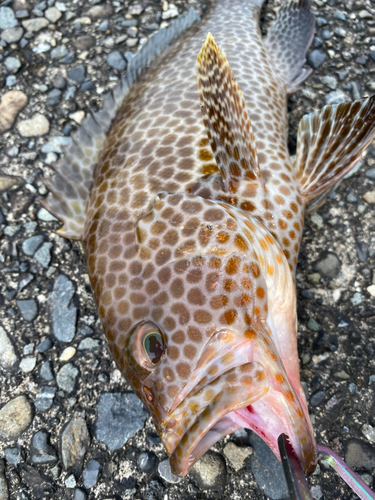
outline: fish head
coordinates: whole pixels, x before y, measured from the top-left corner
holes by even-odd
[[[278,455],[277,438],[283,432],[288,436],[305,471],[312,471],[315,465],[315,446],[303,392],[300,388],[293,307],[294,287],[289,268],[280,248],[260,223],[224,204],[220,204],[189,195],[159,195],[152,212],[139,221],[136,229],[139,255],[152,261],[140,291],[143,295],[142,310],[134,304],[137,319],[127,335],[119,363],[125,375],[154,418],[156,427],[170,457],[172,471],[181,476],[186,475],[191,467],[217,440],[241,427],[253,428]],[[292,337],[284,354],[277,331]],[[298,379],[291,382],[282,357],[293,367],[288,372]],[[270,322],[269,315],[277,308],[278,312]]]

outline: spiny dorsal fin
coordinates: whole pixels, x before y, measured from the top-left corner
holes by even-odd
[[[309,203],[309,210],[315,209],[322,204],[332,188],[351,170],[360,159],[365,149],[375,136],[375,95],[369,98],[349,103],[327,106],[320,110],[303,117],[300,123],[298,132],[296,162],[297,175],[300,185],[300,190],[306,203]]]
[[[200,19],[198,14],[194,9],[190,9],[188,13],[173,21],[170,26],[161,30],[151,37],[136,56],[130,62],[126,73],[114,90],[106,95],[103,100],[103,109],[97,113],[89,114],[82,123],[80,129],[72,136],[73,142],[65,149],[63,158],[54,167],[56,174],[54,178],[45,181],[51,193],[46,200],[42,202],[46,209],[63,222],[64,226],[57,232],[62,236],[73,239],[78,239],[82,237],[86,214],[86,208],[97,162],[111,124],[118,110],[127,96],[131,87],[144,73],[152,61],[180,34],[188,28],[196,21]]]
[[[246,107],[244,99],[227,60],[216,44],[210,32],[199,54],[197,63],[198,87],[203,117],[209,141],[223,180],[224,190],[230,193],[236,193],[242,184],[252,182],[259,184],[262,181],[251,123],[246,111]]]
[[[310,12],[310,0],[288,0],[282,6],[278,12],[275,20],[271,25],[264,43],[268,50],[277,73],[285,83],[289,94],[296,92],[305,79],[310,75],[312,69],[303,69],[306,53],[313,39],[314,33],[315,16]]]

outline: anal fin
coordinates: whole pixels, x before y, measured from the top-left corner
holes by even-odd
[[[364,151],[375,136],[375,95],[369,98],[349,103],[327,106],[320,110],[303,117],[299,126],[297,144],[297,151],[295,161],[300,190],[309,211],[317,208],[322,204],[329,193],[355,165],[361,158]]]
[[[275,20],[270,27],[264,43],[270,55],[277,74],[281,77],[287,87],[287,93],[291,94],[297,91],[304,80],[308,77],[312,70],[303,69],[306,53],[313,39],[314,31],[315,18],[310,9],[310,0],[287,0],[280,9]]]
[[[197,74],[198,87],[203,117],[209,142],[223,180],[223,190],[229,194],[238,195],[249,184],[253,184],[253,190],[260,186],[263,182],[260,171],[251,123],[247,113],[244,99],[227,60],[216,44],[210,32],[198,56]]]

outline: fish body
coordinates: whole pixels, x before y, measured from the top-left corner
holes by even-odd
[[[174,474],[186,475],[195,461],[221,437],[241,427],[250,428],[263,438],[278,456],[277,438],[286,433],[307,475],[313,472],[316,464],[316,448],[304,393],[300,383],[296,334],[297,328],[294,277],[305,211],[322,203],[329,192],[354,165],[374,134],[374,99],[325,108],[301,120],[296,159],[293,163],[287,149],[287,95],[297,89],[310,72],[303,69],[305,54],[312,39],[314,21],[307,0],[290,0],[282,7],[265,40],[261,38],[258,23],[261,1],[223,0],[214,4],[202,22],[192,12],[142,49],[128,76],[100,114],[88,121],[50,184],[52,194],[46,206],[65,223],[60,234],[83,241],[94,296],[110,349],[120,370],[149,410],[168,453]],[[191,24],[187,35],[167,46],[180,30]]]

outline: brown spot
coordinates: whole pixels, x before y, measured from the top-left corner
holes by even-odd
[[[168,396],[173,399],[176,397],[179,390],[178,386],[174,385],[168,387],[167,392]]]
[[[220,360],[223,365],[227,365],[231,363],[233,361],[235,356],[233,352],[227,352],[222,356]]]
[[[204,310],[198,310],[194,312],[194,320],[198,323],[207,323],[211,321],[212,319],[212,317],[210,313]]]
[[[237,235],[235,238],[235,244],[239,250],[244,252],[245,251],[248,249],[248,246],[246,242],[242,236],[241,235]]]
[[[276,381],[280,384],[286,383],[285,382],[285,378],[283,374],[281,373],[276,373],[275,376]]]
[[[171,271],[169,267],[164,267],[166,268],[161,269],[158,274],[158,279],[159,279],[161,284],[165,284],[168,283],[171,278]]]
[[[162,248],[164,249],[159,250],[156,256],[155,260],[156,264],[160,266],[163,265],[168,262],[171,258],[171,251],[168,249]]]
[[[282,240],[283,245],[287,247],[290,246],[290,242],[289,239],[284,237]]]
[[[291,208],[293,212],[298,213],[298,207],[296,203],[292,202],[290,205],[290,209]]]
[[[237,285],[235,281],[231,279],[226,279],[224,283],[224,289],[228,292],[230,293],[236,290],[237,289]]]
[[[121,301],[118,305],[117,309],[120,314],[125,314],[127,313],[129,309],[129,305],[127,301]]]
[[[179,355],[179,349],[175,346],[168,346],[167,350],[167,354],[170,359],[173,360],[174,360],[178,359]]]
[[[228,301],[228,298],[224,295],[217,295],[212,298],[210,302],[210,306],[214,309],[218,309],[226,305]]]
[[[184,304],[180,303],[174,303],[171,308],[171,312],[176,315],[179,316],[179,324],[182,325],[187,323],[190,319],[190,313],[187,309]]]
[[[282,213],[285,218],[289,220],[293,218],[293,214],[290,211],[284,210],[283,209]]]
[[[286,391],[285,394],[286,399],[291,402],[293,402],[295,399],[295,397],[292,391]]]
[[[204,305],[206,301],[205,297],[202,293],[199,288],[194,288],[190,289],[187,295],[187,300],[188,298],[189,303],[196,305]]]
[[[209,267],[214,268],[219,268],[221,265],[221,259],[216,257],[212,257],[209,262]]]
[[[258,278],[260,275],[260,269],[258,265],[256,263],[252,262],[250,265],[251,267],[252,273],[255,278]]]
[[[176,298],[180,298],[184,293],[184,284],[182,279],[180,278],[175,278],[171,284],[170,289],[172,295]]]
[[[206,221],[211,222],[222,220],[224,217],[224,213],[222,210],[215,208],[213,208],[206,211],[203,216]]]
[[[174,343],[181,344],[185,342],[185,333],[181,330],[179,330],[172,335],[172,339]]]
[[[218,371],[219,369],[217,365],[213,365],[215,366],[211,366],[208,370],[208,374],[211,376],[215,375]]]
[[[194,327],[189,327],[187,333],[189,338],[194,342],[200,343],[202,340],[202,336],[201,332],[198,328]]]
[[[229,234],[223,231],[220,231],[216,236],[217,241],[220,243],[225,243],[227,242],[229,238]]]
[[[193,359],[196,355],[197,349],[192,345],[187,345],[186,347],[185,345],[184,352],[183,350],[185,356],[189,359]]]
[[[120,299],[121,298],[126,294],[126,290],[124,288],[117,287],[114,291],[114,296],[116,300]]]
[[[237,312],[234,310],[229,310],[224,313],[224,314],[220,316],[220,321],[222,324],[226,324],[229,325],[233,324],[237,316]]]
[[[274,196],[274,198],[275,202],[279,205],[284,205],[285,203],[285,199],[281,196],[278,195]]]
[[[145,290],[148,295],[152,295],[156,294],[159,290],[160,287],[157,281],[153,280],[152,280],[147,283]]]
[[[179,236],[176,230],[169,230],[164,236],[163,238],[163,242],[168,245],[172,246],[174,245],[178,242]]]
[[[236,382],[237,380],[237,374],[235,373],[231,373],[227,375],[225,379],[228,384],[232,384]],[[228,389],[230,389],[231,388],[227,388],[227,390],[229,393]]]
[[[217,288],[219,281],[219,274],[215,272],[211,272],[213,273],[209,273],[206,277],[206,290],[209,292],[211,292]]]
[[[203,275],[201,269],[190,269],[187,274],[187,281],[190,283],[197,283],[201,280]]]
[[[174,318],[169,316],[168,317],[164,319],[163,324],[166,330],[173,331],[176,327],[176,322]]]
[[[188,363],[178,363],[176,369],[178,374],[180,378],[185,379],[187,379],[189,376],[191,371],[190,366]]]
[[[226,272],[229,274],[234,274],[238,271],[240,264],[241,261],[239,257],[234,256],[229,259],[226,266]]]
[[[256,206],[252,203],[250,201],[246,201],[242,203],[241,202],[240,208],[246,211],[252,211],[256,210]]]
[[[198,218],[190,218],[185,224],[183,228],[182,229],[182,235],[185,236],[191,236],[197,229],[200,224],[200,222]]]
[[[154,304],[159,306],[161,305],[165,305],[168,301],[169,298],[167,293],[164,291],[163,291],[153,298],[153,302]]]
[[[248,339],[252,340],[256,339],[257,335],[254,331],[255,330],[246,330],[244,334],[244,336]]]

